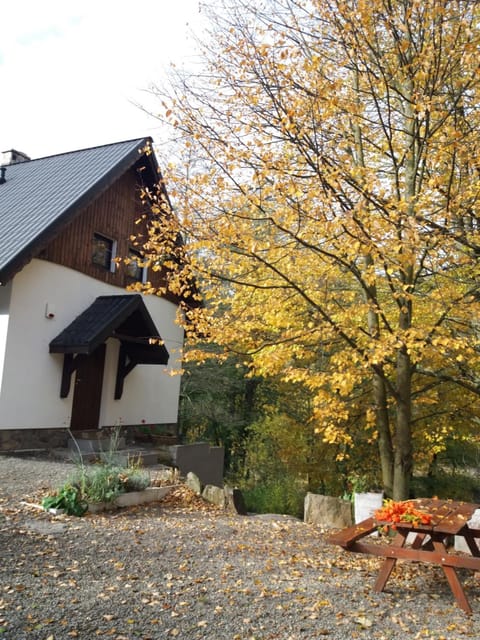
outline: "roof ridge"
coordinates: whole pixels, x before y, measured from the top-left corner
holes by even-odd
[[[89,147],[67,151],[31,159],[27,162],[30,163],[51,158],[70,155],[76,153],[109,147],[116,146],[124,144],[137,142],[144,141],[153,144],[153,139],[149,136],[145,136],[143,137],[130,139],[116,142],[112,143],[107,143],[99,145],[94,145]],[[21,164],[19,163],[13,163],[16,164]]]

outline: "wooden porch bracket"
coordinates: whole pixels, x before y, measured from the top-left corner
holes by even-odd
[[[85,357],[83,354],[79,354],[75,355],[71,353],[65,353],[64,356],[62,374],[60,392],[60,398],[66,398],[70,392],[71,380],[72,375],[78,367],[81,359]]]
[[[114,399],[119,400],[122,396],[125,377],[129,374],[138,363],[130,357],[128,350],[122,342],[119,351],[117,370]]]

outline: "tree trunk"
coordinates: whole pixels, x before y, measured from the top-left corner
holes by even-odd
[[[381,375],[373,372],[373,397],[378,435],[378,444],[382,475],[383,488],[387,496],[391,496],[393,489],[393,468],[394,464],[393,449],[390,426],[390,422],[387,403],[387,391],[385,386],[385,382]],[[370,335],[374,338],[378,339],[380,335],[380,328],[378,316],[372,308],[368,313],[368,326]],[[370,302],[376,299],[377,294],[375,284],[368,288],[367,294]],[[367,268],[373,264],[370,256],[365,256],[365,261]]]
[[[384,380],[378,374],[374,374],[373,381],[373,391],[376,415],[376,423],[378,431],[378,447],[381,466],[383,487],[384,491],[387,496],[392,496],[393,492],[394,468],[394,461],[393,450],[388,410],[387,405],[387,397]]]
[[[403,500],[408,499],[413,462],[411,432],[411,366],[410,359],[405,349],[403,347],[399,352],[397,358],[397,413],[396,418],[395,445],[393,491],[393,500]]]

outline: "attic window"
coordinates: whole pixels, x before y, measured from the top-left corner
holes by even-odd
[[[128,253],[128,261],[126,265],[126,272],[128,277],[136,281],[144,283],[146,280],[146,267],[142,266],[143,260],[141,253],[131,248]]]
[[[114,257],[115,259],[116,242],[115,241],[95,232],[93,236],[92,259],[93,264],[100,266],[109,271],[115,271]]]

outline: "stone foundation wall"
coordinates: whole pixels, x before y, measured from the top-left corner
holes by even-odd
[[[0,430],[0,452],[6,453],[16,451],[43,450],[67,447],[68,435],[67,429],[14,429]]]
[[[0,429],[0,452],[19,451],[45,450],[59,448],[67,448],[70,437],[67,428],[46,428],[44,429]],[[159,440],[158,444],[165,444],[174,445],[179,443],[178,434],[178,424],[167,424],[165,425],[156,425],[156,431],[160,433],[165,432],[164,436],[154,436]],[[98,429],[82,431],[75,431],[74,434],[77,438],[108,439],[119,427],[112,426]],[[142,438],[137,438],[138,433],[145,433],[145,425],[121,425],[120,434],[129,445]],[[145,439],[150,443],[156,444],[156,440],[151,436]],[[164,442],[159,441],[163,438]]]

